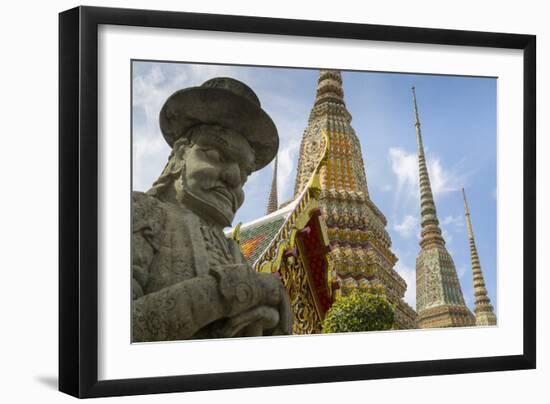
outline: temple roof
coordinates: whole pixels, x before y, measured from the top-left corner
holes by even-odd
[[[249,263],[253,265],[274,239],[285,222],[294,209],[296,204],[294,200],[293,202],[278,210],[268,215],[262,217],[250,222],[241,225],[239,235],[241,250]],[[230,235],[234,229],[232,229],[225,233]]]

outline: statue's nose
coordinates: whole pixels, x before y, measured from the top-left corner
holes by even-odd
[[[221,178],[223,182],[227,184],[231,188],[236,188],[241,182],[241,177],[240,168],[237,163],[230,163],[226,164],[221,173]]]

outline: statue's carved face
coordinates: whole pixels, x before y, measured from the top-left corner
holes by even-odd
[[[245,138],[237,132],[217,126],[202,126],[196,136],[193,137],[193,144],[185,150],[185,168],[182,172],[183,192],[183,202],[190,205],[196,212],[224,226],[230,226],[237,210],[242,204],[244,200],[243,187],[254,167],[254,152]]]

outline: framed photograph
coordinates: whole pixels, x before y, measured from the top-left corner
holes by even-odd
[[[59,277],[59,390],[80,398],[527,369],[536,367],[535,191],[536,37],[527,35],[143,10],[77,7],[59,15],[60,258]]]

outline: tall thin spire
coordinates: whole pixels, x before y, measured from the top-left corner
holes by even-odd
[[[274,161],[273,175],[271,187],[267,207],[266,214],[270,214],[278,209],[278,199],[277,180],[278,158],[277,154]]]
[[[413,85],[412,89],[414,106],[416,135],[418,153],[419,175],[420,196],[421,208],[421,238],[420,245],[423,247],[431,243],[443,245],[445,244],[439,224],[428,172],[426,163],[421,131],[421,127],[417,105],[415,88]]]
[[[426,163],[415,90],[412,86],[417,144],[418,151],[421,223],[421,232],[420,251],[416,260],[416,290],[417,318],[419,328],[432,328],[470,326],[475,324],[475,318],[465,304],[464,299],[453,260],[445,246],[445,242],[440,229]]]
[[[473,278],[473,282],[475,302],[474,311],[476,315],[476,325],[496,325],[496,317],[494,313],[486,287],[474,238],[470,213],[464,188],[462,188],[466,221],[470,250]]]

